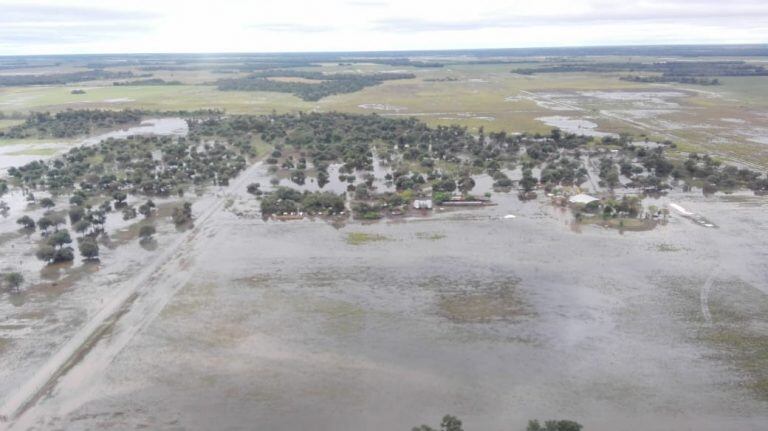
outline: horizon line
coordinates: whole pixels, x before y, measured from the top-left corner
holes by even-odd
[[[515,51],[534,50],[583,49],[648,48],[725,47],[764,47],[768,50],[768,42],[754,43],[676,43],[652,44],[561,45],[514,47],[459,48],[451,49],[419,49],[365,50],[285,51],[212,51],[190,52],[179,51],[175,52],[169,51],[147,52],[101,52],[26,54],[0,54],[0,58],[27,57],[60,57],[83,56],[130,56],[153,55],[188,55],[192,56],[211,55],[272,55],[349,54],[367,54],[448,53],[468,53],[482,51],[504,51],[511,52]]]

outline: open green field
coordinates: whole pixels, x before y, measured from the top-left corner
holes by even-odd
[[[0,119],[0,130],[2,130],[11,127],[15,125],[20,124],[24,121],[23,120],[5,119]]]
[[[170,86],[91,86],[83,85],[75,87],[85,90],[86,94],[71,94],[72,87],[67,86],[57,87],[28,87],[0,89],[0,104],[3,110],[24,112],[31,111],[94,108],[111,109],[138,108],[157,110],[185,110],[215,108],[224,109],[229,112],[248,113],[267,113],[274,109],[280,111],[306,110],[312,109],[312,105],[304,103],[299,99],[291,95],[283,93],[221,92],[211,86],[182,85]]]

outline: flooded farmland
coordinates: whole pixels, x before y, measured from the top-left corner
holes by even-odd
[[[674,212],[667,224],[647,232],[623,232],[586,225],[574,228],[572,216],[544,199],[522,202],[514,194],[494,193],[495,207],[435,212],[429,217],[334,225],[318,219],[282,222],[241,215],[258,213],[258,202],[244,190],[248,182],[270,183],[266,167],[257,163],[228,187],[213,187],[195,200],[196,226],[190,231],[161,230],[155,252],[132,244],[103,254],[101,266],[63,268],[51,283],[42,281],[18,296],[3,294],[0,304],[0,357],[5,365],[0,380],[3,408],[18,408],[24,413],[7,425],[12,429],[252,429],[251,423],[271,430],[406,429],[451,412],[473,429],[522,429],[529,418],[571,417],[592,430],[696,428],[701,430],[758,429],[768,421],[768,396],[764,363],[768,240],[765,236],[767,197],[679,193],[657,200],[659,206],[674,204],[717,225],[712,230]],[[122,296],[96,343],[78,339],[103,311]],[[71,347],[76,354],[70,364],[56,364],[56,354]],[[348,237],[359,232],[376,241],[349,242]],[[14,239],[3,246],[23,249],[24,239]]]
[[[54,142],[24,143],[0,146],[0,174],[4,174],[9,167],[22,165],[35,160],[43,160],[63,153],[73,147],[84,145],[93,145],[111,138],[116,139],[139,135],[174,136],[181,136],[187,134],[187,124],[182,118],[156,118],[144,120],[138,125],[104,133],[79,141],[68,140],[61,142]]]

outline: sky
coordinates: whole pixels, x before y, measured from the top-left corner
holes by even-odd
[[[596,0],[475,0],[470,1],[426,0],[281,0],[277,1],[235,0],[198,1],[188,0],[66,0],[14,1],[0,0],[0,55],[67,54],[97,53],[363,51],[583,46],[684,44],[768,43],[768,0],[656,0],[634,1]]]

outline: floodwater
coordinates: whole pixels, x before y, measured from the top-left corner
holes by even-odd
[[[84,145],[94,145],[110,138],[119,139],[134,135],[183,136],[188,132],[186,121],[180,118],[159,118],[145,120],[138,126],[112,131],[79,141],[71,142],[50,142],[15,144],[0,146],[0,174],[4,174],[8,167],[19,166],[35,160],[44,160],[63,153],[74,147]]]
[[[365,104],[361,104],[357,107],[368,110],[393,111],[398,112],[408,110],[408,108],[406,107],[394,105],[385,104],[377,103],[369,103]]]
[[[568,133],[598,137],[615,137],[619,135],[611,133],[601,132],[597,130],[598,124],[588,120],[563,116],[548,116],[536,118],[537,120],[553,127],[558,128]]]
[[[105,253],[98,269],[85,272],[70,285],[31,289],[20,297],[0,296],[0,407],[22,404],[32,381],[57,369],[56,354],[87,345],[47,392],[10,425],[11,429],[295,430],[408,429],[422,423],[436,423],[446,412],[460,417],[468,430],[520,430],[532,418],[571,418],[590,430],[763,429],[768,420],[767,395],[750,390],[752,375],[718,345],[707,342],[698,335],[729,317],[719,311],[739,299],[759,304],[768,292],[766,196],[677,194],[645,202],[662,207],[673,205],[713,221],[718,227],[709,229],[673,211],[668,224],[646,232],[622,232],[591,226],[575,226],[567,210],[550,206],[546,200],[520,202],[514,193],[492,195],[496,206],[441,212],[425,217],[338,226],[319,219],[279,222],[238,215],[257,213],[258,202],[244,191],[248,183],[259,182],[269,190],[266,166],[254,165],[227,188],[213,188],[194,202],[195,228],[182,233],[161,222],[157,251],[143,250],[134,242]],[[95,343],[78,343],[111,307],[121,310]],[[346,237],[354,231],[377,235],[377,241],[350,244]],[[751,315],[747,323],[764,332],[766,321]]]

